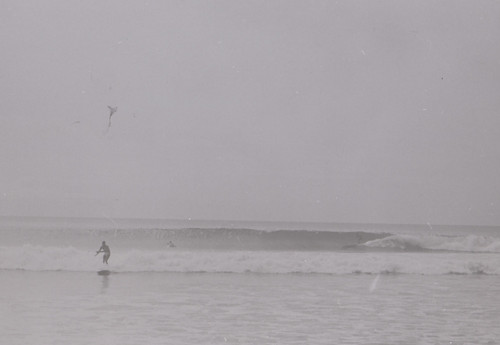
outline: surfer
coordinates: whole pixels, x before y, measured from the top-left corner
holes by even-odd
[[[96,253],[96,255],[102,252],[104,252],[103,259],[103,263],[108,264],[108,260],[110,256],[110,249],[108,245],[107,245],[105,241],[103,241],[101,246],[99,250]]]

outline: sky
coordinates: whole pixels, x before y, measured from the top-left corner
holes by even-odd
[[[204,1],[0,0],[0,216],[102,217],[224,220],[500,225],[500,1],[392,1],[224,0]],[[108,128],[109,106],[118,107]]]

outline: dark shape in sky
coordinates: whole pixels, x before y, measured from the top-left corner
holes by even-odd
[[[111,118],[113,114],[117,111],[117,107],[112,107],[108,105],[109,111],[110,109],[109,119],[108,128],[112,127],[111,126]]]

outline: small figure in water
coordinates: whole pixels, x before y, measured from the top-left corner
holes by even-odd
[[[172,248],[176,247],[174,243],[171,241],[170,240],[167,244],[169,248],[170,247]]]
[[[105,241],[103,241],[101,246],[99,250],[96,253],[96,255],[102,252],[104,252],[103,259],[103,263],[108,264],[108,260],[110,256],[110,249],[108,245],[107,245]]]

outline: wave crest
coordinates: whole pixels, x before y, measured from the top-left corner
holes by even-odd
[[[362,245],[371,248],[380,248],[407,251],[423,251],[427,250],[440,251],[477,252],[500,252],[500,239],[488,236],[478,236],[474,235],[462,236],[419,235],[392,235],[384,238],[372,240],[365,243]]]

